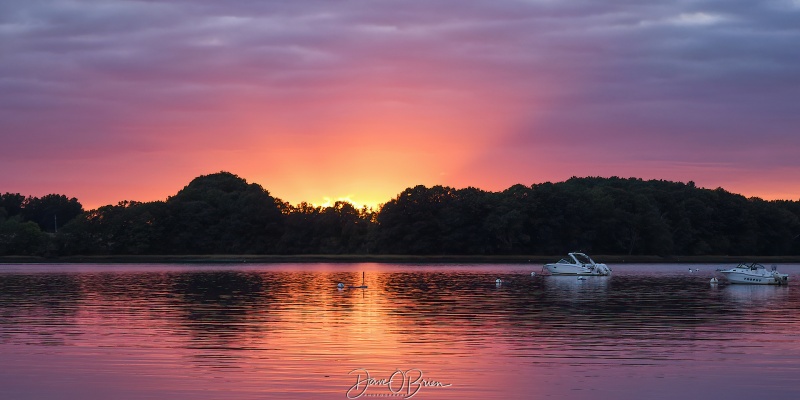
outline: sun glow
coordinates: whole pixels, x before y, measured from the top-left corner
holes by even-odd
[[[335,202],[344,202],[348,203],[352,205],[357,209],[365,208],[376,210],[383,204],[376,201],[366,201],[354,200],[352,195],[348,195],[341,197],[335,198],[327,197],[323,197],[323,202],[318,204],[319,203],[311,203],[315,206],[325,208],[334,206]]]

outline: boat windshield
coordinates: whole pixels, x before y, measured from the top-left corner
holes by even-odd
[[[572,253],[573,257],[581,264],[593,264],[593,262],[590,257],[584,254],[580,253]]]
[[[741,263],[736,267],[738,268],[754,270],[761,269],[766,269],[763,265],[756,263]]]

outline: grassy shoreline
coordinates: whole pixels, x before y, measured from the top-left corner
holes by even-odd
[[[0,264],[32,264],[36,263],[59,264],[92,263],[127,264],[133,263],[150,264],[223,264],[246,263],[388,263],[411,264],[541,264],[558,261],[563,255],[544,256],[540,255],[497,255],[489,256],[463,255],[430,255],[424,256],[402,255],[121,255],[117,256],[74,256],[51,258],[27,256],[0,256]],[[779,263],[800,263],[800,256],[729,256],[725,255],[693,256],[673,256],[669,257],[633,255],[592,255],[595,261],[611,264],[635,263],[640,264],[679,263],[695,264],[710,263],[714,264],[748,262],[758,262],[766,264]]]

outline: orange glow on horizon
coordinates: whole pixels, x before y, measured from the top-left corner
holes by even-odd
[[[420,2],[399,12],[374,4],[329,4],[325,2],[278,2],[263,5],[204,7],[188,2],[159,3],[135,2],[130,6],[77,10],[69,1],[59,13],[76,13],[74,18],[54,18],[53,9],[18,1],[6,19],[15,28],[2,33],[14,50],[3,57],[3,80],[16,94],[0,101],[0,191],[39,197],[55,193],[77,198],[87,210],[128,200],[145,202],[166,200],[197,177],[226,170],[262,187],[284,202],[325,205],[338,199],[377,209],[407,188],[421,185],[501,191],[511,186],[563,181],[573,176],[612,176],[679,181],[765,199],[800,200],[797,122],[795,85],[785,85],[788,75],[798,70],[784,33],[745,17],[735,8],[716,14],[699,13],[680,1],[669,6],[639,7],[623,15],[601,5],[586,7],[535,2],[478,2],[467,4]],[[696,57],[700,49],[717,49],[722,39],[733,63],[719,57]],[[733,22],[752,26],[742,31],[752,41],[718,33]],[[774,63],[752,62],[751,41],[759,42]],[[82,51],[61,52],[92,36],[103,37]],[[123,30],[85,21],[126,20]],[[164,14],[175,17],[171,29],[155,29]],[[695,34],[692,41],[674,41],[675,32]],[[53,56],[71,68],[46,68]],[[725,71],[714,79],[704,79],[703,71]],[[736,96],[753,88],[759,89],[758,96]]]
[[[614,176],[696,182],[699,187],[717,188],[770,200],[779,199],[800,200],[800,188],[784,184],[793,180],[792,169],[777,170],[768,181],[754,173],[714,166],[645,162],[634,165],[607,159],[592,159],[595,153],[566,154],[546,138],[536,147],[520,146],[512,140],[521,133],[537,139],[537,120],[546,116],[549,109],[568,106],[527,99],[524,108],[509,100],[514,94],[507,88],[479,82],[456,88],[427,87],[407,75],[340,82],[331,89],[284,102],[256,92],[218,97],[208,115],[182,115],[180,110],[165,111],[178,122],[131,125],[128,129],[141,136],[142,148],[116,153],[100,153],[54,161],[47,171],[43,171],[39,160],[23,160],[16,166],[22,171],[32,171],[43,178],[10,177],[12,184],[1,189],[33,196],[57,193],[77,198],[87,210],[125,200],[158,201],[174,195],[197,176],[223,171],[234,173],[251,183],[258,183],[275,197],[294,205],[304,202],[324,206],[340,200],[376,209],[407,189],[418,185],[462,188],[470,186],[489,191],[501,191],[513,185],[563,181],[572,176]],[[565,80],[578,87],[583,80],[578,75]],[[57,175],[56,171],[70,171],[70,180]]]

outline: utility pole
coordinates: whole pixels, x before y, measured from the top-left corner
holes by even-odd
[[[58,215],[54,214],[54,233],[57,233],[57,216]]]

